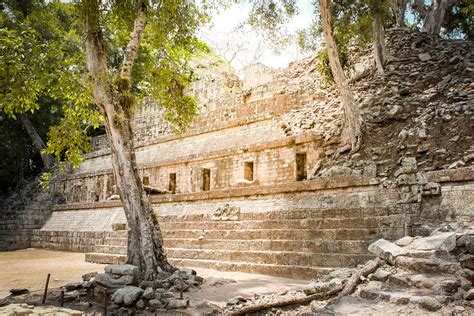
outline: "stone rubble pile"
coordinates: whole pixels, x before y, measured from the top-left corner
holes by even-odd
[[[82,296],[88,296],[99,303],[108,302],[107,307],[109,311],[122,315],[133,315],[137,310],[151,312],[185,308],[189,307],[189,300],[184,298],[182,294],[190,289],[199,287],[202,283],[204,279],[196,274],[195,270],[187,269],[179,269],[172,273],[160,272],[154,281],[143,281],[139,282],[139,271],[137,267],[129,264],[111,265],[105,267],[105,274],[90,273],[83,276],[83,282],[72,283],[64,286],[66,300],[70,302],[70,298],[78,299]]]
[[[288,68],[283,74],[289,77],[288,84],[296,89],[313,89],[315,94],[314,100],[301,109],[295,110],[280,118],[281,127],[287,135],[297,135],[309,132],[322,136],[325,149],[320,170],[317,176],[327,176],[324,171],[333,166],[344,167],[340,172],[344,174],[350,173],[349,167],[360,171],[371,162],[377,163],[377,176],[391,176],[396,170],[397,161],[404,156],[417,157],[420,170],[425,171],[463,167],[474,164],[474,54],[474,44],[468,41],[448,40],[407,29],[393,29],[387,31],[387,48],[392,55],[383,75],[376,74],[371,62],[372,58],[371,53],[355,54],[352,61],[356,69],[351,79],[351,85],[362,114],[363,124],[363,142],[361,150],[351,159],[346,155],[335,160],[334,155],[339,145],[339,137],[343,114],[338,93],[334,88],[322,90],[319,76],[315,70],[315,60],[306,60]],[[346,165],[351,162],[360,166]]]
[[[404,237],[394,242],[381,239],[369,245],[369,251],[382,261],[369,274],[360,276],[359,283],[351,298],[359,302],[371,303],[372,313],[400,311],[414,313],[438,312],[447,315],[470,314],[474,313],[474,228],[473,224],[450,223],[439,226],[429,237]],[[301,289],[278,293],[272,293],[249,299],[238,297],[228,302],[226,312],[231,315],[238,315],[243,311],[260,306],[265,315],[281,314],[285,302],[289,303],[285,310],[294,313],[333,313],[344,301],[342,297],[334,296],[344,290],[353,275],[370,265],[374,260],[361,267],[354,269],[337,269],[325,276],[313,281]],[[322,294],[323,299],[305,300]],[[290,303],[303,301],[307,304],[299,306]],[[328,298],[323,295],[332,292],[332,297]]]

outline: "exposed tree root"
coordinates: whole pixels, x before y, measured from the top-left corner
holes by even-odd
[[[247,306],[235,311],[227,311],[225,315],[243,315],[249,313],[253,313],[272,308],[294,305],[300,305],[309,303],[314,300],[327,300],[338,294],[327,306],[331,305],[332,306],[336,305],[344,296],[352,294],[360,282],[362,277],[365,277],[376,270],[386,262],[379,258],[377,258],[368,262],[358,271],[349,278],[346,283],[339,286],[329,291],[321,293],[317,293],[303,297],[278,300],[273,302],[259,304]]]
[[[338,295],[331,303],[331,305],[335,305],[345,296],[352,294],[355,290],[357,286],[361,281],[361,278],[366,276],[376,271],[379,267],[385,263],[385,261],[379,258],[370,261],[365,264],[361,269],[351,276],[345,285],[343,289]]]
[[[342,285],[341,286],[327,292],[314,294],[303,297],[276,301],[262,304],[247,306],[235,311],[226,312],[225,315],[230,315],[234,316],[239,315],[244,315],[249,313],[253,313],[264,310],[277,307],[283,307],[285,306],[307,304],[314,300],[326,300],[332,297],[344,289]]]

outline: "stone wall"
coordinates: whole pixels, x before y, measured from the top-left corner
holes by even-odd
[[[338,267],[354,266],[372,257],[366,252],[368,244],[379,238],[393,240],[408,234],[430,231],[428,227],[447,220],[474,221],[474,210],[472,198],[474,194],[474,168],[433,172],[425,174],[429,181],[436,181],[441,187],[440,195],[423,195],[421,202],[406,203],[402,201],[402,193],[398,187],[387,187],[376,178],[350,177],[332,178],[328,180],[290,181],[283,183],[238,187],[216,190],[175,194],[151,195],[150,199],[160,222],[168,257],[176,265],[212,268],[230,271],[241,271],[310,279]],[[92,203],[73,203],[55,206],[52,217],[41,230],[35,231],[32,244],[37,247],[90,252],[85,258],[97,262],[124,262],[126,253],[126,231],[112,231],[112,224],[126,222],[118,201],[104,201]]]

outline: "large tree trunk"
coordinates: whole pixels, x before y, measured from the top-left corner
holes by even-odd
[[[105,126],[111,149],[112,163],[114,176],[129,226],[128,249],[128,263],[139,267],[143,279],[150,280],[154,279],[160,270],[173,271],[173,267],[167,260],[163,245],[162,235],[158,223],[153,216],[153,210],[143,188],[137,169],[131,122],[133,113],[129,93],[132,67],[137,54],[145,24],[145,15],[143,11],[138,12],[136,18],[131,38],[125,52],[120,78],[113,80],[111,73],[108,71],[103,38],[98,20],[98,0],[88,0],[89,3],[85,18],[87,65],[90,73],[94,81],[93,86],[93,96],[96,103],[103,113]]]
[[[344,111],[344,124],[341,135],[341,146],[338,151],[337,156],[341,153],[350,150],[353,152],[357,152],[359,150],[361,142],[361,117],[360,112],[355,100],[352,90],[349,85],[340,62],[338,51],[333,35],[331,23],[331,15],[329,6],[330,0],[320,0],[319,2],[320,6],[321,18],[329,59],[331,70],[337,87],[341,95]]]
[[[429,11],[428,11],[424,21],[423,30],[424,31],[430,34],[439,34],[443,23],[445,14],[450,2],[449,0],[433,0],[432,4]]]
[[[422,29],[422,31],[432,34],[439,35],[441,28],[444,23],[444,19],[447,11],[450,7],[459,3],[459,0],[433,0],[431,5],[427,10],[424,5],[425,1],[423,0],[414,0],[412,5],[412,9],[419,13],[421,18],[425,20]]]
[[[393,0],[392,5],[395,16],[396,26],[398,28],[403,28],[405,25],[405,21],[404,23],[407,4],[408,0]]]
[[[373,28],[374,40],[373,47],[374,45],[374,56],[376,68],[378,73],[380,74],[384,72],[385,65],[387,60],[387,52],[385,44],[385,35],[384,30],[381,19],[380,15],[374,15],[372,24]]]
[[[52,155],[46,154],[42,151],[47,148],[39,135],[29,119],[26,114],[22,113],[20,116],[21,121],[24,128],[27,132],[35,148],[41,157],[43,165],[46,170],[51,170],[55,163],[55,159]]]

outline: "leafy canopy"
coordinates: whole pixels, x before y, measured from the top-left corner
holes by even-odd
[[[93,102],[91,94],[92,81],[86,69],[86,59],[83,43],[83,26],[84,10],[90,10],[92,5],[98,6],[98,20],[104,37],[110,80],[118,81],[125,48],[130,38],[138,6],[146,6],[147,22],[144,37],[141,43],[138,56],[133,66],[133,76],[130,83],[131,88],[126,97],[134,104],[145,98],[152,98],[165,109],[165,118],[175,125],[178,131],[182,131],[192,120],[197,111],[196,101],[185,94],[186,89],[196,76],[189,66],[189,61],[193,56],[208,52],[207,47],[197,39],[197,32],[200,26],[209,20],[208,12],[216,6],[212,3],[197,4],[193,1],[173,0],[151,1],[146,3],[138,1],[104,1],[86,0],[73,3],[48,2],[41,0],[8,0],[1,3],[0,52],[2,56],[0,64],[0,113],[14,119],[21,113],[44,110],[41,101],[45,97],[55,102],[55,111],[63,114],[58,124],[50,129],[47,152],[71,163],[76,168],[82,161],[82,153],[90,149],[89,129],[102,125],[101,114]]]

